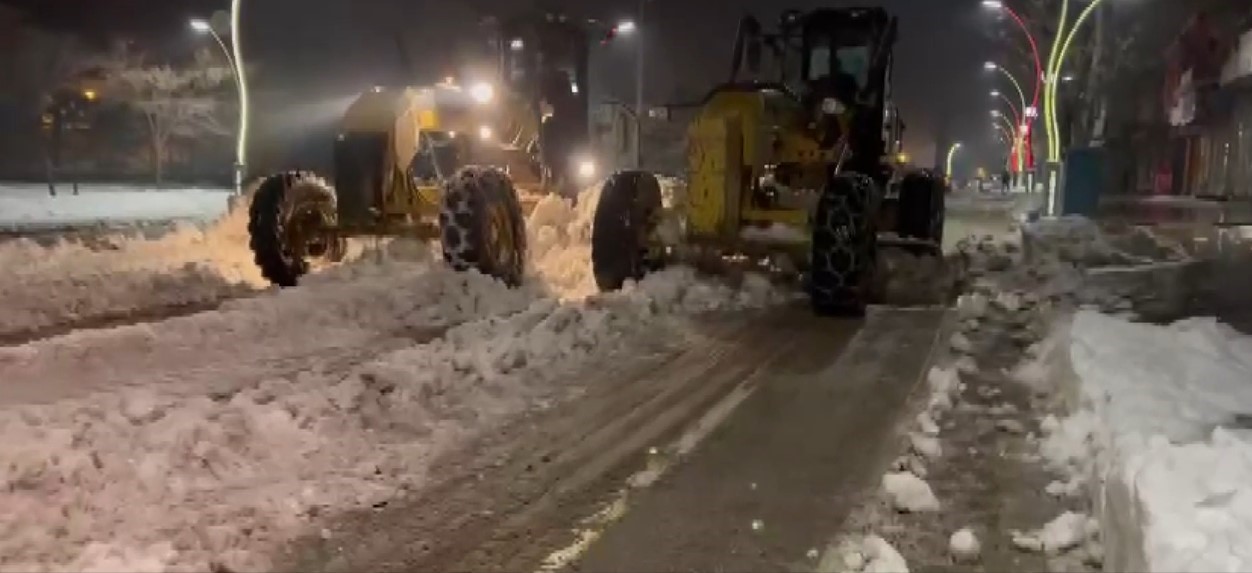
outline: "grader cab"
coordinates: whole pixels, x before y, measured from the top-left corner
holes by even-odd
[[[558,14],[528,13],[490,24],[486,53],[470,75],[420,87],[374,87],[361,94],[345,111],[334,147],[333,187],[311,172],[288,172],[265,177],[252,198],[249,229],[255,259],[267,279],[281,286],[293,286],[317,264],[341,259],[347,237],[365,235],[405,236],[424,240],[440,238],[445,260],[458,270],[475,269],[514,285],[521,283],[526,253],[525,207],[547,192],[571,195],[595,177],[596,165],[589,151],[587,84],[588,30]]]
[[[597,282],[602,290],[611,290],[669,262],[696,256],[785,257],[804,274],[814,310],[821,314],[860,314],[872,299],[879,246],[899,246],[937,255],[942,240],[944,179],[926,171],[906,172],[897,160],[904,128],[892,100],[892,72],[897,19],[881,8],[843,8],[783,13],[776,30],[768,32],[752,16],[742,19],[733,47],[730,80],[710,90],[689,130],[688,179],[685,196],[670,209],[663,208],[658,183],[652,174],[635,171],[614,173],[604,185],[594,219],[592,261]],[[681,234],[661,231],[679,227]]]

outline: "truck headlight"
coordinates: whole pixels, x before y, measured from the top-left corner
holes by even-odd
[[[484,125],[479,127],[478,133],[481,140],[489,140],[493,138],[494,134],[493,129],[489,126]]]
[[[586,180],[595,177],[597,171],[597,167],[595,161],[587,158],[582,158],[577,161],[577,176],[581,179]]]
[[[824,98],[821,103],[821,110],[824,114],[831,115],[837,115],[842,113],[846,110],[846,106],[836,98]]]
[[[489,82],[479,82],[472,85],[469,89],[469,94],[474,101],[480,104],[486,104],[491,102],[494,98],[494,88]]]

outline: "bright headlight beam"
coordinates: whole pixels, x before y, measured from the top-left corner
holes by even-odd
[[[490,83],[484,82],[480,82],[472,85],[469,90],[469,94],[473,100],[481,104],[490,103],[495,97],[494,88]]]
[[[583,159],[578,162],[578,176],[584,179],[588,179],[594,177],[596,173],[596,166],[594,161],[587,159]]]

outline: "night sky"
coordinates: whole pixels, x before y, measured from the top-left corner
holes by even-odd
[[[474,40],[474,23],[479,16],[534,6],[535,0],[244,0],[244,48],[258,89],[280,92],[294,104],[327,101],[345,97],[375,83],[424,83],[443,76],[454,44]],[[971,148],[966,158],[978,157],[989,164],[993,147],[989,124],[987,95],[993,80],[982,72],[981,63],[995,56],[987,30],[996,23],[979,8],[979,0],[882,0],[878,2],[901,17],[897,56],[896,91],[907,125],[906,146],[920,164],[931,164],[937,140],[962,140]],[[770,23],[782,9],[872,3],[801,0],[785,5],[765,0],[649,0],[643,27],[647,58],[646,98],[650,104],[687,99],[726,78],[731,43],[738,18],[747,10]],[[43,23],[100,36],[122,34],[163,44],[203,42],[187,31],[186,19],[229,5],[223,0],[0,0],[11,5],[34,9]],[[593,96],[633,100],[633,39],[623,39],[612,45],[595,47],[593,55]],[[572,14],[613,20],[634,16],[639,0],[552,0],[545,5],[562,6]],[[395,40],[399,34],[408,52],[407,64]]]

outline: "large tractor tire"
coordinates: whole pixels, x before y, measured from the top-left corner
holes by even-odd
[[[647,272],[660,268],[660,261],[649,253],[649,239],[661,214],[662,200],[660,184],[653,174],[637,171],[621,171],[613,174],[605,183],[595,210],[592,229],[592,267],[597,286],[602,291],[618,290],[629,280],[641,280]]]
[[[454,269],[461,272],[473,269],[499,280],[511,287],[520,286],[523,281],[527,249],[525,221],[519,198],[509,177],[501,170],[487,167],[467,166],[443,183],[439,220],[444,260]]]
[[[269,176],[262,180],[253,195],[249,209],[249,223],[250,247],[254,254],[254,260],[267,280],[281,287],[293,287],[311,269],[310,260],[320,258],[336,261],[343,258],[343,242],[331,233],[337,221],[336,198],[334,192],[323,179],[309,172],[292,171]]]
[[[942,246],[945,212],[946,184],[942,175],[928,170],[921,170],[907,174],[901,183],[898,207],[898,233],[901,238],[931,241]]]
[[[858,174],[840,174],[831,179],[823,190],[814,217],[809,285],[812,307],[817,314],[825,316],[863,316],[873,290],[873,282],[877,260],[877,211],[880,201],[877,185],[871,178]]]

